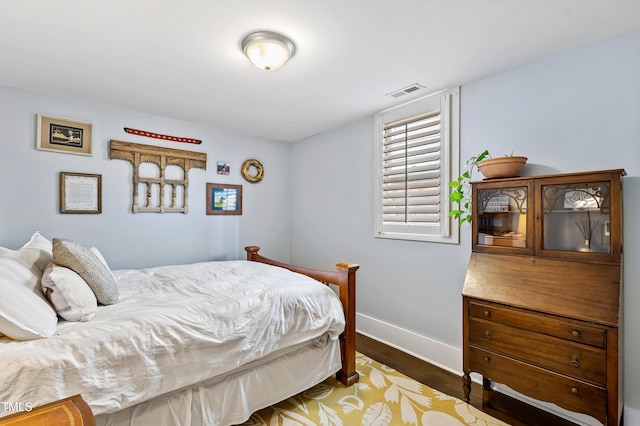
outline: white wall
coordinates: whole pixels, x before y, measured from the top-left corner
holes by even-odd
[[[243,136],[207,126],[173,120],[82,102],[43,95],[0,86],[0,246],[15,248],[27,241],[34,231],[38,230],[49,239],[56,237],[74,239],[84,244],[99,247],[112,268],[117,269],[213,259],[230,259],[245,258],[244,245],[262,245],[264,254],[279,259],[289,260],[289,211],[290,171],[289,144]],[[133,167],[129,161],[108,159],[108,141],[112,139],[207,153],[207,170],[193,169],[189,172],[189,213],[131,213]],[[36,150],[36,113],[92,122],[94,126],[93,153],[91,157]],[[102,174],[102,214],[59,214],[59,175],[60,171]],[[243,216],[206,216],[205,211],[206,182],[243,184]],[[203,140],[200,145],[171,142],[126,134],[123,127],[130,127],[171,135],[190,137]],[[250,157],[260,160],[265,168],[264,180],[252,185],[240,176],[241,163]],[[229,161],[232,172],[227,176],[216,174],[216,161]]]
[[[624,302],[625,342],[625,406],[640,410],[640,365],[632,361],[640,358],[640,285],[640,223],[636,218],[640,205],[640,31],[627,35],[553,57],[463,86],[461,93],[461,162],[487,147],[496,157],[511,152],[530,157],[523,174],[530,175],[624,168],[628,174],[624,181],[624,214],[625,298]],[[292,197],[291,260],[318,267],[332,267],[332,262],[348,260],[360,264],[357,303],[360,316],[367,319],[367,324],[380,324],[378,330],[371,328],[367,332],[404,347],[403,338],[414,335],[428,345],[439,342],[446,348],[461,348],[461,291],[471,246],[469,226],[463,226],[460,245],[373,239],[373,118],[368,119],[300,141],[292,146]],[[461,372],[461,356],[442,359],[443,366]],[[425,358],[433,358],[429,353],[417,353]]]

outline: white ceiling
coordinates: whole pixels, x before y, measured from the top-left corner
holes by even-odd
[[[95,101],[147,113],[202,123],[274,140],[293,141],[346,124],[407,100],[451,86],[460,85],[561,52],[640,28],[640,0],[228,0],[1,0],[0,5],[0,84],[58,95]],[[262,71],[250,64],[239,47],[244,34],[258,30],[273,30],[289,36],[296,45],[296,55],[282,69],[272,72]],[[417,82],[427,89],[395,99],[384,95]]]

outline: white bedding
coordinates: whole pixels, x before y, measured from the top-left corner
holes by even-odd
[[[310,344],[267,362],[226,375],[220,379],[215,379],[186,389],[161,396],[114,413],[99,415],[95,417],[96,426],[135,426],[139,425],[168,426],[225,426],[238,425],[248,420],[252,414],[263,408],[287,399],[318,384],[341,368],[340,350],[340,342],[331,340],[327,346],[319,347]],[[261,422],[253,418],[247,424],[256,425],[266,425],[267,418]]]
[[[100,306],[95,317],[89,322],[59,322],[57,334],[49,338],[22,342],[0,336],[0,401],[30,403],[34,406],[80,393],[96,415],[114,412],[141,402],[261,363],[314,342],[320,346],[336,340],[345,327],[341,302],[330,288],[307,277],[284,269],[249,261],[226,261],[161,267],[138,270],[114,271],[121,299],[116,305]]]

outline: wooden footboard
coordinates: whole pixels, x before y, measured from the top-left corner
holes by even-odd
[[[327,271],[311,269],[288,264],[269,259],[257,253],[261,248],[257,246],[248,246],[244,248],[247,253],[247,260],[259,262],[281,267],[306,275],[328,285],[333,284],[337,285],[339,289],[339,297],[343,306],[346,323],[345,330],[340,337],[342,367],[335,377],[348,387],[360,379],[355,367],[356,349],[355,306],[356,288],[356,272],[360,265],[349,263],[338,263],[335,271]]]

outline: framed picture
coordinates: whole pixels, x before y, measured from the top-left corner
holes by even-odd
[[[242,215],[242,185],[207,183],[206,206],[206,215]]]
[[[60,172],[60,213],[83,213],[96,214],[101,213],[101,175],[64,172]]]
[[[37,149],[42,150],[92,156],[92,124],[87,122],[73,121],[68,119],[55,117],[46,116],[37,114]]]
[[[222,161],[218,161],[217,164],[217,173],[219,174],[228,175],[230,172],[230,165],[228,162]]]

